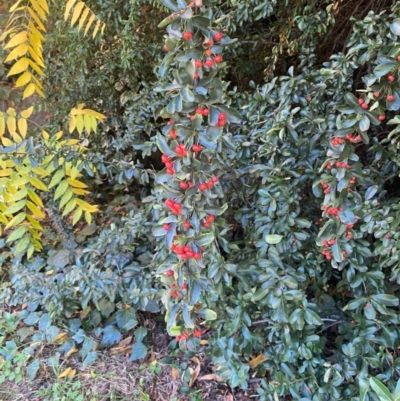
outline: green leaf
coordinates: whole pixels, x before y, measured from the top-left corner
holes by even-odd
[[[210,214],[215,216],[219,216],[223,214],[228,208],[228,204],[225,204],[221,207],[207,207],[203,210],[208,214]]]
[[[213,310],[207,309],[200,309],[202,310],[197,310],[196,313],[202,318],[206,320],[216,320],[217,318],[217,314]]]
[[[59,183],[65,175],[64,171],[65,170],[61,169],[57,171],[52,178],[50,183],[48,187],[49,189],[53,187]]]
[[[372,198],[376,193],[378,190],[378,186],[376,185],[371,185],[367,190],[365,195],[365,199],[368,200]]]
[[[122,337],[122,336],[119,330],[113,325],[110,325],[105,327],[103,331],[103,335],[101,343],[102,346],[109,346],[114,344],[120,341]]]
[[[211,22],[210,19],[203,16],[194,16],[191,21],[193,25],[194,26],[204,31],[206,31],[209,29],[210,23]]]
[[[69,185],[67,181],[68,180],[63,180],[58,186],[55,192],[54,196],[54,200],[56,200],[62,196],[65,192],[68,189]]]
[[[118,326],[121,330],[126,331],[130,330],[137,326],[138,322],[135,309],[133,308],[126,308],[128,309],[118,310],[115,316],[116,316],[116,321]]]
[[[34,380],[38,371],[40,367],[40,363],[39,359],[36,359],[26,367],[26,371],[27,375],[30,380]]]
[[[195,98],[191,90],[190,91],[187,87],[183,87],[180,92],[182,97],[184,101],[190,103],[194,101],[195,99]]]
[[[25,199],[22,200],[8,207],[3,213],[5,216],[14,214],[24,207],[25,207],[27,200]]]
[[[378,295],[373,295],[372,298],[374,300],[378,303],[382,304],[386,306],[390,306],[394,307],[399,305],[399,298],[392,295],[386,294],[376,294]]]
[[[27,226],[21,226],[19,227],[13,231],[11,233],[7,238],[6,242],[9,243],[11,243],[19,239],[27,232],[28,228]]]
[[[359,381],[360,387],[360,397],[359,401],[366,401],[366,396],[368,392],[369,388],[369,381],[368,381],[364,379],[360,379]]]
[[[178,8],[176,2],[171,0],[161,0],[165,7],[173,11],[178,11]]]
[[[354,95],[350,93],[346,93],[346,95],[344,97],[345,100],[348,105],[354,107],[354,108],[358,106],[359,106],[358,101],[358,100]]]
[[[168,145],[165,139],[162,135],[158,133],[156,139],[156,141],[157,145],[161,152],[169,157],[175,157],[176,155],[176,153],[171,150]]]
[[[84,370],[85,369],[89,366],[96,360],[98,356],[97,352],[89,352],[85,358],[82,365],[83,365]]]
[[[398,18],[394,20],[393,21],[390,25],[390,29],[393,34],[400,36],[400,18]]]
[[[235,109],[234,108],[222,105],[217,105],[219,106],[215,106],[220,112],[224,112],[227,116],[227,121],[230,123],[234,123],[239,124],[242,120],[242,118],[239,112]]]
[[[377,379],[373,377],[371,378],[370,379],[370,384],[375,393],[379,396],[380,400],[381,401],[393,401],[393,398],[390,392],[386,386]]]
[[[195,239],[194,242],[197,246],[204,246],[208,245],[213,242],[215,238],[213,233],[204,233],[206,234],[202,234]]]
[[[280,243],[283,237],[282,235],[273,234],[269,234],[265,236],[265,241],[269,244],[274,245]]]
[[[147,353],[147,347],[141,342],[137,342],[133,345],[132,349],[132,353],[130,357],[130,361],[134,361],[142,359],[146,357]]]
[[[14,249],[14,253],[17,255],[20,253],[24,252],[27,249],[31,242],[31,240],[30,236],[26,236],[21,240],[19,241]]]
[[[335,261],[339,263],[342,262],[343,258],[342,251],[338,242],[336,242],[332,247],[332,253],[334,257]]]
[[[364,114],[361,118],[361,120],[359,122],[359,126],[360,130],[365,131],[367,131],[370,127],[370,122],[369,118],[365,115]]]
[[[394,61],[390,63],[381,64],[377,65],[374,69],[374,73],[377,77],[381,77],[388,74],[390,71],[396,67],[396,63]]]

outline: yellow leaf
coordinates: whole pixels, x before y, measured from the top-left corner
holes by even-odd
[[[27,193],[29,197],[36,205],[40,207],[44,207],[44,206],[40,198],[35,192],[28,188]]]
[[[43,138],[46,140],[48,140],[50,136],[49,135],[46,131],[43,130],[42,133]]]
[[[34,20],[39,29],[45,32],[46,32],[46,28],[45,27],[38,16],[36,14],[30,7],[27,7],[27,9],[29,13]]]
[[[78,103],[77,110],[78,110],[82,112],[83,110],[83,108],[85,104],[84,103],[80,103],[79,105]]]
[[[88,212],[93,213],[98,211],[98,206],[96,205],[91,205],[85,201],[82,200],[77,198],[76,201],[76,202],[83,210]]]
[[[32,77],[32,75],[30,72],[26,71],[20,76],[19,76],[15,84],[16,88],[17,87],[25,86],[28,82],[29,83]]]
[[[15,109],[13,108],[8,108],[6,112],[9,116],[11,116],[16,117],[17,113]]]
[[[31,244],[27,251],[27,260],[28,258],[28,261],[33,254],[35,249],[36,248],[32,245]]]
[[[58,334],[53,340],[53,342],[57,342],[62,343],[66,341],[67,339],[68,341],[68,334],[64,332],[62,332]]]
[[[72,369],[68,374],[68,378],[71,379],[76,375],[76,369]]]
[[[52,275],[54,272],[54,270],[48,270],[50,271],[46,271],[45,275],[48,276]]]
[[[47,14],[49,13],[49,8],[46,0],[38,0],[39,5],[40,5]]]
[[[10,7],[9,12],[12,13],[13,13],[21,2],[23,0],[19,0],[16,2]]]
[[[8,76],[10,76],[18,74],[24,71],[28,68],[30,64],[30,60],[28,58],[24,57],[22,58],[20,58],[11,68],[7,75]]]
[[[55,136],[58,141],[63,135],[63,131],[59,131],[55,134],[57,135]]]
[[[68,1],[65,8],[64,17],[65,22],[68,19],[70,11],[76,1],[77,0],[68,0]]]
[[[67,178],[68,183],[73,187],[80,188],[87,188],[87,185],[83,183],[82,182],[71,178]]]
[[[45,75],[44,73],[33,60],[29,60],[29,63],[32,69],[36,71],[39,75],[43,76]]]
[[[84,30],[84,35],[85,37],[87,33],[95,19],[95,14],[92,13],[92,14],[89,19],[86,25],[85,32]]]
[[[2,113],[0,113],[0,137],[2,137],[4,135],[5,131],[5,121],[4,114]]]
[[[65,358],[67,358],[74,353],[78,352],[78,349],[74,347],[73,347],[65,354]]]
[[[78,26],[78,30],[79,32],[81,28],[88,15],[90,11],[91,10],[87,7],[86,7],[80,18]]]
[[[26,186],[25,187],[20,190],[21,191],[16,191],[12,196],[9,201],[10,202],[8,203],[13,202],[11,203],[16,202],[26,197],[28,190]],[[15,188],[12,189],[15,190]]]
[[[41,53],[37,53],[30,45],[29,47],[29,51],[32,58],[38,65],[44,68],[45,66],[43,61],[42,54]]]
[[[7,127],[10,134],[12,134],[16,133],[16,121],[15,117],[11,116],[10,115],[7,119]]]
[[[85,4],[83,1],[80,1],[75,7],[73,13],[71,21],[71,27],[73,26],[79,17]]]
[[[102,21],[98,20],[94,29],[92,37],[94,39],[96,36],[100,27],[101,23],[101,22]]]
[[[75,130],[76,126],[76,117],[73,115],[71,115],[69,123],[69,133],[71,133]]]
[[[82,115],[78,115],[77,117],[76,115],[76,127],[79,134],[81,135],[83,130],[84,124],[83,117]]]
[[[36,216],[40,218],[44,218],[45,216],[41,210],[33,203],[31,201],[27,201],[26,205],[31,212]]]
[[[29,181],[31,184],[32,185],[38,189],[44,191],[48,191],[48,189],[46,185],[41,181],[38,178],[34,177],[30,177]]]
[[[23,140],[22,139],[17,133],[13,133],[12,135],[11,133],[12,139],[13,137],[14,142],[19,143]]]
[[[36,0],[30,0],[31,5],[32,5],[34,10],[39,14],[40,18],[45,21],[47,18],[46,19],[46,14],[45,12],[40,6]]]
[[[107,117],[105,115],[91,109],[85,109],[81,111],[85,114],[90,115],[94,117],[99,120],[103,120]]]
[[[80,188],[71,188],[72,192],[78,195],[85,195],[90,193],[91,192]]]
[[[73,217],[72,224],[73,226],[78,222],[81,217],[83,212],[82,208],[78,207],[75,211]]]
[[[87,133],[90,134],[91,128],[91,119],[89,115],[85,114],[83,117],[84,121],[84,126]]]
[[[0,177],[6,177],[11,175],[14,171],[13,169],[2,169],[4,170],[0,170]]]
[[[26,216],[30,223],[31,223],[32,227],[38,230],[43,230],[43,228],[38,221],[31,216],[29,215]]]
[[[104,22],[101,30],[101,34],[103,35],[104,33],[105,27],[106,29],[106,25]]]
[[[17,46],[22,43],[26,42],[28,39],[28,35],[27,31],[23,31],[13,36],[10,40],[4,47],[4,49],[12,48],[13,47]]]
[[[14,181],[13,181],[12,185],[17,188],[23,185],[24,185],[29,182],[29,176],[25,175],[26,176],[21,176],[21,177]]]
[[[91,213],[86,211],[85,214],[85,219],[89,226],[92,222],[92,215]]]
[[[8,62],[14,60],[19,57],[23,56],[27,53],[29,46],[25,43],[21,43],[23,44],[18,45],[14,50],[10,52],[6,59],[5,58],[4,62]]]
[[[20,112],[22,118],[28,119],[31,115],[34,109],[34,106],[32,106]]]
[[[248,362],[249,367],[252,369],[253,369],[257,368],[260,364],[269,359],[269,358],[264,355],[265,354],[261,354],[259,355]]]
[[[43,177],[48,176],[49,174],[46,170],[40,167],[36,167],[32,168],[32,170],[34,173],[39,175]]]
[[[33,95],[36,89],[36,88],[35,84],[31,83],[25,88],[23,95],[23,99],[27,98],[32,95]]]
[[[13,142],[9,139],[5,137],[2,137],[1,140],[2,140],[2,144],[7,147],[9,146],[13,146],[14,144],[14,142]]]
[[[23,118],[20,118],[18,121],[18,128],[22,137],[25,138],[27,133],[27,120]]]
[[[78,139],[72,139],[68,140],[65,144],[67,146],[72,146],[77,144],[81,141]]]
[[[72,370],[71,367],[69,367],[63,371],[58,377],[58,378],[62,378],[67,376],[70,372]]]

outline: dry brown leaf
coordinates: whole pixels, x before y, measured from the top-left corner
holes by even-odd
[[[71,367],[69,367],[65,369],[58,377],[58,378],[62,378],[67,376],[70,372],[71,371]]]
[[[260,364],[269,359],[263,354],[261,354],[259,355],[248,362],[248,366],[249,365],[251,369],[253,369],[257,368]]]
[[[191,375],[189,383],[189,387],[193,387],[192,386],[195,382],[200,372],[201,365],[198,363],[195,369],[191,371]],[[199,360],[195,357],[191,360],[196,359]]]
[[[190,360],[194,362],[199,365],[200,363],[199,359],[196,357],[192,357]]]
[[[66,354],[65,357],[67,358],[74,353],[78,352],[78,349],[76,347],[72,347]]]
[[[203,380],[213,380],[218,382],[222,382],[223,380],[219,375],[215,374],[207,374],[209,375],[205,375],[197,379],[200,381]]]
[[[173,367],[171,369],[171,376],[173,380],[179,380],[180,374],[179,370]]]
[[[131,343],[133,337],[131,336],[128,337],[124,339],[119,342],[118,347],[125,347]]]
[[[208,340],[200,340],[200,345],[207,345],[208,344]]]
[[[67,375],[69,379],[71,379],[75,376],[76,372],[76,371],[77,370],[73,369],[67,374],[69,375]]]

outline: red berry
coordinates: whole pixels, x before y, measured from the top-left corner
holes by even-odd
[[[226,124],[226,120],[220,120],[217,122],[217,126],[219,126],[224,127]]]
[[[170,119],[169,121],[168,119],[167,125],[173,125],[174,124],[174,120]]]
[[[169,270],[165,272],[165,276],[166,275],[170,277],[174,275],[174,272],[171,270]]]
[[[198,108],[195,110],[195,114],[197,114],[202,115],[203,113],[203,109],[202,108]]]
[[[215,220],[215,216],[213,215],[208,215],[206,220],[208,221],[206,222],[214,222]]]
[[[169,231],[171,227],[169,224],[164,224],[163,226],[164,230]]]
[[[358,101],[359,105],[365,104],[363,103],[365,102],[363,98],[359,98]]]
[[[195,119],[195,115],[191,115],[193,116],[190,116],[190,121],[193,121]]]
[[[191,225],[189,221],[185,221],[183,224],[184,228],[187,229],[191,228]]]
[[[191,32],[187,31],[185,32],[184,32],[183,36],[184,40],[188,41],[192,39],[193,38],[193,34]]]
[[[180,186],[181,189],[187,189],[189,186],[190,185],[186,182],[180,182],[179,186]]]
[[[368,107],[368,104],[364,103],[361,105],[361,108],[366,109],[368,109],[369,105]]]
[[[213,67],[214,63],[212,59],[207,59],[205,63],[205,66],[209,68]]]
[[[181,288],[182,290],[186,290],[188,287],[189,286],[185,283],[183,284],[182,284]]]
[[[373,93],[374,97],[379,97],[380,96],[380,92],[378,91],[376,91]]]
[[[199,253],[194,253],[193,258],[196,259],[200,259],[201,258],[201,254]]]
[[[196,60],[195,63],[195,67],[198,68],[202,68],[203,64],[201,60]]]
[[[193,332],[193,336],[196,337],[201,337],[202,335],[202,331],[200,330],[196,330]]]
[[[173,169],[173,163],[169,161],[165,163],[166,168]]]
[[[195,152],[199,152],[203,149],[201,145],[197,144],[195,144],[194,146],[193,144],[192,150]]]
[[[217,64],[222,62],[223,61],[223,57],[220,55],[218,55],[214,57],[214,62],[217,63]]]
[[[164,44],[163,49],[165,52],[168,52],[169,50],[166,44]]]
[[[395,100],[395,96],[393,95],[388,95],[387,97],[387,101],[391,102]]]
[[[211,180],[207,182],[207,186],[210,190],[211,189],[214,187],[214,182]]]
[[[385,115],[379,115],[378,119],[380,120],[378,121],[383,121],[387,118],[386,117]]]
[[[199,79],[199,75],[196,71],[194,74],[194,79]]]
[[[214,40],[216,41],[220,41],[222,39],[223,35],[221,32],[216,32],[214,35]]]
[[[226,120],[227,116],[225,113],[220,113],[218,117],[218,120]]]
[[[213,44],[213,40],[211,39],[209,39],[203,44],[207,47],[211,47]]]
[[[202,115],[204,116],[208,116],[209,114],[209,109],[203,109]]]
[[[207,228],[211,227],[211,223],[207,222],[206,222],[202,225],[205,225],[203,226]]]
[[[400,61],[400,56],[397,56],[397,60]]]
[[[203,53],[207,56],[211,56],[213,54],[212,50],[209,49],[207,50]]]
[[[167,168],[166,170],[167,174],[171,175],[175,174],[175,170],[172,168]]]
[[[389,82],[393,82],[395,79],[396,78],[392,75],[389,75],[387,78]]]
[[[207,185],[208,184],[203,183],[199,185],[199,189],[200,191],[204,191],[208,188]]]
[[[163,154],[161,158],[162,162],[165,163],[170,161],[169,157],[167,155]]]
[[[179,298],[179,293],[177,291],[173,291],[171,294],[171,296],[175,298]]]
[[[169,133],[169,134],[172,139],[176,139],[177,137],[176,130],[172,129]]]
[[[216,176],[215,175],[212,179],[213,182],[215,183],[219,181],[219,178]]]

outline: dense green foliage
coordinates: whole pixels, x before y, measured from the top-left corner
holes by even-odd
[[[220,375],[233,386],[246,387],[252,367],[263,380],[258,391],[261,400],[291,399],[306,400],[359,400],[359,386],[374,375],[392,389],[400,376],[399,340],[400,248],[399,138],[400,126],[400,3],[378,2],[361,19],[349,2],[314,1],[204,1],[202,8],[188,7],[183,1],[163,0],[163,5],[151,2],[95,1],[88,2],[108,27],[92,44],[61,24],[62,2],[57,5],[47,43],[46,107],[51,116],[46,130],[54,132],[65,127],[65,114],[79,101],[109,116],[98,132],[87,138],[88,152],[81,171],[92,190],[94,201],[103,205],[96,225],[74,233],[70,221],[63,219],[49,199],[48,207],[49,227],[43,235],[44,251],[30,260],[13,257],[2,296],[10,305],[27,304],[26,324],[37,324],[50,340],[59,335],[58,324],[68,317],[69,339],[60,348],[65,353],[78,344],[86,365],[96,356],[86,330],[95,330],[105,347],[119,341],[123,333],[136,329],[132,359],[141,359],[146,352],[136,313],[143,311],[166,314],[166,329],[188,356],[199,350],[201,334],[209,340],[205,349]],[[264,362],[249,365],[248,360],[264,353]],[[339,25],[345,32],[332,39]],[[379,400],[373,392],[364,399]],[[2,253],[6,262],[12,250]],[[70,152],[71,161],[81,155]]]

